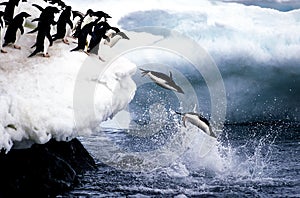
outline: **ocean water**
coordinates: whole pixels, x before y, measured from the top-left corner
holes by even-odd
[[[225,124],[216,142],[210,142],[202,132],[194,128],[184,129],[180,127],[180,118],[173,115],[173,111],[181,108],[188,102],[177,101],[175,95],[161,89],[152,83],[142,83],[139,71],[132,77],[138,86],[133,100],[128,107],[131,117],[129,129],[101,128],[93,136],[80,139],[97,161],[99,171],[84,174],[82,184],[65,196],[116,197],[300,197],[299,163],[300,139],[299,116],[298,110],[299,102],[299,64],[294,61],[299,59],[294,55],[295,51],[299,52],[299,36],[294,35],[290,30],[278,29],[284,24],[290,24],[291,29],[299,22],[293,20],[299,17],[298,9],[286,14],[279,11],[231,4],[210,5],[204,3],[203,7],[189,12],[189,5],[183,6],[182,10],[177,8],[161,9],[138,10],[121,17],[117,24],[128,31],[145,26],[159,26],[175,30],[196,41],[208,51],[220,70],[226,91],[227,106]],[[139,68],[149,68],[167,73],[171,66],[186,77],[194,89],[199,110],[207,117],[211,116],[212,103],[209,86],[202,73],[198,76],[187,62],[166,56],[167,62],[162,52],[153,52],[146,55],[140,50],[140,54],[127,55]],[[272,33],[273,29],[280,30],[279,37]],[[184,107],[191,110],[193,101]],[[277,21],[270,20],[272,16],[276,16]],[[151,108],[159,110],[151,114]],[[238,20],[234,12],[240,13]],[[159,34],[154,29],[151,34]],[[158,121],[152,123],[153,118]],[[184,85],[185,90],[189,85]],[[256,17],[262,17],[258,21]],[[273,42],[276,36],[277,42]]]
[[[61,196],[66,197],[78,196],[87,197],[104,197],[108,196],[113,197],[300,197],[300,182],[299,178],[300,168],[299,162],[300,142],[300,129],[299,124],[289,123],[272,124],[234,125],[226,125],[222,134],[218,139],[219,143],[218,148],[221,158],[209,159],[213,163],[221,163],[225,166],[221,170],[217,170],[209,166],[205,166],[208,159],[199,157],[192,160],[187,157],[196,153],[187,153],[177,158],[169,165],[156,168],[150,171],[128,171],[108,165],[102,162],[103,157],[100,153],[106,150],[107,145],[103,144],[103,136],[108,136],[113,137],[115,142],[120,141],[126,141],[124,137],[128,133],[106,129],[99,133],[104,135],[81,139],[83,143],[96,160],[99,170],[86,173],[82,178],[82,184],[66,195]],[[196,141],[192,146],[193,152],[200,148]],[[131,139],[131,143],[135,142]]]

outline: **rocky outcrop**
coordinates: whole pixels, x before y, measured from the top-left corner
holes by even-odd
[[[95,162],[77,138],[67,142],[59,142],[52,140],[47,143],[42,145],[36,144],[28,149],[12,149],[8,154],[0,153],[0,197],[15,197],[17,196],[22,197],[27,196],[34,197],[38,196],[41,197],[51,197],[67,191],[71,189],[80,182],[78,176],[89,170],[95,170],[96,168]]]

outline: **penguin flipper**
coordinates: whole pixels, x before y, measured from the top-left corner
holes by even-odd
[[[28,56],[28,58],[32,57],[38,53],[40,51],[36,49],[33,53]]]
[[[78,11],[72,11],[73,15],[73,19],[75,19],[77,16],[80,17],[81,21],[84,17],[84,14]]]
[[[123,32],[118,32],[117,34],[119,35],[124,39],[130,40],[130,38]]]
[[[79,47],[77,47],[69,51],[73,52],[74,51],[78,51],[79,49]]]
[[[182,119],[183,123],[183,125],[186,129],[186,119],[184,115]]]
[[[170,70],[169,75],[170,79],[173,80],[172,73]]]
[[[35,43],[31,48],[37,47],[36,46],[37,44]]]
[[[32,4],[32,6],[33,6],[40,10],[41,11],[43,11],[45,9],[40,6],[36,4]]]

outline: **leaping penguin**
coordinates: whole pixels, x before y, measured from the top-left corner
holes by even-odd
[[[186,121],[187,121],[196,126],[210,136],[215,138],[217,137],[215,133],[213,132],[209,122],[205,117],[200,114],[193,112],[189,112],[185,113],[175,112],[178,114],[182,116],[183,126],[186,127]]]
[[[14,49],[21,49],[21,47],[17,45],[17,43],[20,38],[23,33],[24,35],[24,27],[26,20],[26,18],[30,17],[31,15],[25,12],[22,12],[16,16],[11,22],[11,23],[8,27],[4,38],[4,42],[3,47],[8,46],[6,45],[13,44]]]
[[[166,74],[154,71],[147,70],[141,69],[140,69],[142,72],[142,77],[146,75],[148,75],[150,78],[152,80],[158,85],[164,88],[184,94],[184,93],[181,87],[180,87],[174,82],[171,71],[170,74],[170,76],[167,76]]]

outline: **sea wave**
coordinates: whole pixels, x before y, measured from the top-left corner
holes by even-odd
[[[216,63],[222,75],[226,89],[227,97],[227,121],[231,123],[234,122],[247,122],[281,120],[300,121],[299,105],[300,93],[300,61],[298,55],[300,51],[300,37],[296,30],[300,23],[300,10],[296,10],[288,12],[282,12],[275,10],[262,8],[253,6],[251,7],[239,4],[219,4],[200,7],[197,11],[160,10],[152,10],[132,12],[123,17],[119,21],[119,25],[128,30],[146,26],[158,26],[175,30],[197,42],[201,46],[210,54]]]

